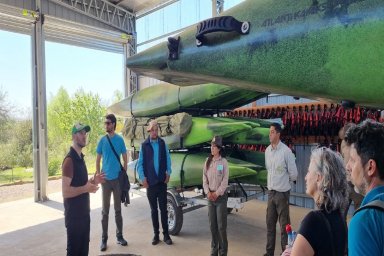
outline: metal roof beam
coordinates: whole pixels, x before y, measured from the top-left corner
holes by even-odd
[[[132,13],[106,0],[48,0],[78,12],[93,18],[102,22],[108,25],[116,28],[128,34],[135,34],[135,15]]]
[[[136,14],[136,18],[138,19],[149,14],[161,9],[165,8],[165,7],[177,2],[181,1],[179,0],[169,0],[155,7],[148,9],[150,10],[145,10]]]

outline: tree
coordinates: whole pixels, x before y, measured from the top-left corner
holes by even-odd
[[[91,129],[88,139],[89,143],[86,150],[92,154],[95,155],[97,145],[99,137],[104,134],[103,129],[103,122],[106,111],[106,107],[101,105],[101,100],[98,94],[94,95],[90,92],[86,93],[82,90],[78,90],[75,94],[72,100],[72,109],[73,113],[74,121],[79,121],[84,123],[90,125]]]
[[[86,93],[82,90],[78,90],[73,97],[70,97],[65,89],[61,87],[56,96],[54,96],[48,105],[48,142],[49,156],[61,157],[65,155],[71,142],[71,129],[74,123],[81,122],[91,126],[91,131],[88,139],[89,143],[84,152],[89,152],[94,155],[99,137],[103,134],[102,124],[106,109],[101,103],[100,97],[91,93]]]
[[[67,147],[68,143],[71,139],[71,135],[70,130],[73,124],[71,100],[66,90],[62,87],[60,87],[56,96],[55,95],[48,104],[47,111],[47,117],[48,127],[47,131],[48,137],[48,146],[49,152],[53,152],[53,155],[64,155],[68,149]]]
[[[10,105],[7,101],[7,93],[3,91],[1,87],[0,88],[0,144],[2,144],[6,143],[9,139],[9,122],[8,124],[9,119]]]
[[[8,102],[7,101],[7,93],[2,90],[2,88],[0,88],[0,123],[1,123],[9,118],[8,114],[9,112],[10,107]]]
[[[12,130],[14,135],[12,138],[11,143],[13,151],[13,155],[16,156],[14,165],[18,166],[29,167],[33,166],[32,137],[32,120],[15,120],[14,125]]]
[[[8,119],[7,124],[9,134],[7,138],[6,142],[1,143],[2,152],[0,156],[0,166],[15,167],[13,166],[31,167],[33,164],[32,139],[32,120],[20,120]]]
[[[119,90],[115,90],[113,96],[113,104],[118,102],[122,100],[123,98],[123,93]]]

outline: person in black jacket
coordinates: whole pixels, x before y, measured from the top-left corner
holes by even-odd
[[[152,242],[152,246],[159,243],[159,230],[158,207],[159,206],[161,213],[161,221],[163,230],[164,240],[166,244],[171,245],[172,241],[169,235],[168,228],[167,203],[167,185],[172,171],[171,168],[171,161],[168,148],[164,141],[158,137],[158,123],[154,120],[149,123],[147,130],[150,134],[148,138],[142,143],[139,155],[138,164],[138,169],[139,177],[144,187],[147,188],[147,196],[151,209],[151,213],[154,235]]]
[[[104,173],[97,174],[88,181],[88,174],[87,169],[82,152],[82,148],[85,147],[87,134],[90,130],[90,126],[77,123],[72,127],[72,137],[73,143],[68,153],[63,161],[62,168],[62,192],[64,200],[65,216],[65,224],[67,231],[67,256],[79,256],[88,255],[89,248],[90,226],[90,200],[89,193],[94,193],[99,189],[98,184],[104,182]]]

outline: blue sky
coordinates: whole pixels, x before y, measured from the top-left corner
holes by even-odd
[[[111,103],[114,91],[119,90],[123,93],[123,55],[119,54],[78,47],[62,44],[46,42],[45,46],[46,54],[46,76],[47,100],[57,93],[60,86],[64,86],[70,95],[73,95],[78,89],[82,88],[87,92],[91,91],[95,94],[97,93],[107,105]],[[29,36],[0,30],[0,87],[2,91],[7,93],[7,101],[11,103],[18,111],[19,115],[24,116],[30,113],[32,98],[31,44]]]

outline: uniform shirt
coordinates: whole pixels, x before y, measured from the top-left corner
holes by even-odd
[[[348,237],[348,253],[350,256],[371,255],[379,255],[384,256],[384,211],[378,209],[368,208],[360,211],[353,216],[349,224]],[[370,191],[364,198],[362,202],[361,207],[369,203],[370,202],[378,199],[384,201],[384,186],[378,186]]]
[[[286,192],[290,190],[291,186],[290,182],[296,181],[298,174],[294,156],[291,150],[285,145],[280,140],[275,149],[272,148],[272,144],[268,146],[265,152],[265,160],[267,171],[268,171],[267,184],[269,190],[274,190],[280,192]]]
[[[119,161],[116,157],[106,136],[103,136],[99,142],[96,150],[97,154],[102,155],[102,171],[106,174],[105,179],[108,180],[113,180],[118,178],[119,173],[121,169]],[[110,137],[111,142],[118,156],[127,152],[125,144],[123,139],[120,135],[116,134],[112,137]]]
[[[203,175],[203,185],[204,191],[207,195],[208,193],[209,192],[216,192],[216,194],[220,196],[224,194],[228,186],[228,175],[229,177],[228,163],[226,159],[221,157],[215,161],[213,158],[207,170],[206,168],[206,164],[204,164]]]

